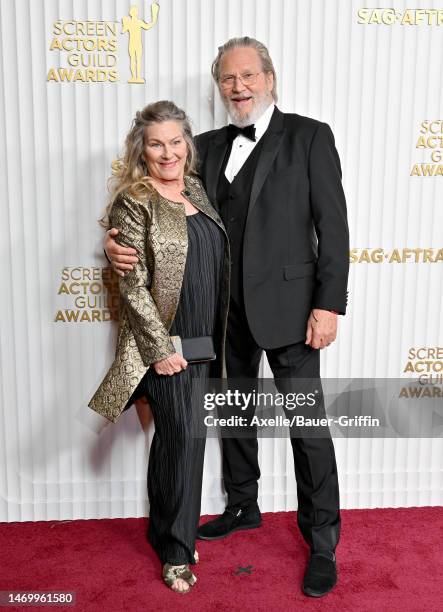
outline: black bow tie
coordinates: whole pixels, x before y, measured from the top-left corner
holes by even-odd
[[[232,124],[227,125],[228,135],[228,140],[231,142],[240,134],[255,142],[256,141],[255,132],[255,128],[253,124],[247,126],[242,128]]]

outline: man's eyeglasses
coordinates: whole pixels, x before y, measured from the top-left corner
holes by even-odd
[[[257,73],[244,73],[238,76],[230,75],[225,76],[220,79],[220,85],[222,89],[227,90],[231,89],[234,85],[236,79],[239,79],[242,84],[247,87],[252,86],[256,83],[258,75],[264,71],[261,71]]]

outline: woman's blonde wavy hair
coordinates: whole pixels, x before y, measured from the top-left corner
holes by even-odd
[[[185,112],[179,108],[171,101],[159,101],[148,105],[136,113],[135,117],[132,122],[130,130],[126,137],[123,156],[113,161],[111,165],[112,169],[112,174],[108,181],[108,187],[110,198],[104,214],[99,222],[104,228],[109,229],[109,214],[113,203],[118,195],[125,192],[137,199],[146,200],[154,191],[143,155],[145,138],[145,128],[153,124],[168,121],[175,121],[181,125],[183,136],[187,144],[188,152],[184,169],[185,175],[196,174],[197,156],[189,120]]]

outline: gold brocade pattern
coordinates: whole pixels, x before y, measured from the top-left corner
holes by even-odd
[[[120,307],[120,323],[115,358],[105,377],[89,403],[89,407],[113,422],[117,420],[137,386],[152,363],[165,358],[176,352],[168,334],[178,307],[186,260],[188,244],[186,215],[183,204],[172,202],[155,193],[147,202],[138,201],[127,194],[117,196],[110,213],[110,225],[120,230],[116,239],[120,245],[135,247],[139,260],[125,277],[119,277]],[[186,195],[195,207],[215,221],[224,232],[226,246],[224,259],[221,313],[222,340],[217,350],[224,371],[224,345],[229,297],[229,248],[226,234],[221,219],[210,203],[198,177],[185,177],[186,188],[190,195]]]

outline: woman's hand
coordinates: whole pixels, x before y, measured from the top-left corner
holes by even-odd
[[[104,248],[107,255],[112,264],[114,271],[120,276],[125,276],[125,272],[133,269],[134,265],[138,261],[137,252],[135,248],[121,246],[114,240],[118,233],[118,229],[112,228],[107,231],[104,243]]]
[[[172,375],[186,369],[187,365],[187,361],[180,355],[177,352],[172,355],[162,360],[158,361],[153,364],[154,369],[157,374],[164,375]]]

